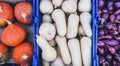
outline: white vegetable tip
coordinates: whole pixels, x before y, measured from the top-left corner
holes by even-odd
[[[42,18],[43,23],[44,22],[48,22],[52,23],[52,19],[50,15],[43,15]]]
[[[91,50],[92,46],[91,48],[92,44],[91,39],[88,37],[84,37],[80,40],[81,42],[81,48],[83,61],[84,66],[91,66]]]
[[[60,7],[63,1],[64,0],[52,0],[52,2],[55,7],[55,8]]]
[[[53,25],[50,23],[44,22],[46,23],[42,23],[39,30],[39,34],[44,36],[47,40],[51,40],[55,37],[56,31],[54,25]]]
[[[77,3],[71,0],[65,0],[62,5],[62,9],[67,13],[71,13],[76,12],[77,8]]]
[[[41,0],[40,5],[39,7],[41,12],[45,14],[50,14],[53,10],[53,6],[51,1],[49,0]]]

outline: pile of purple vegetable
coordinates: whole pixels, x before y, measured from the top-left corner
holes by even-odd
[[[99,12],[101,20],[100,24],[99,22],[98,31],[99,29],[98,36],[98,46],[99,58],[100,66],[120,66],[120,0],[99,0]]]

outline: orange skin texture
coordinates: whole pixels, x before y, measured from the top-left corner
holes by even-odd
[[[16,63],[22,66],[30,66],[32,59],[32,58],[34,51],[33,44],[32,44],[28,42],[24,42],[22,43],[16,47],[15,48],[13,52],[13,58]],[[29,57],[26,59],[24,59],[21,57],[25,55]]]
[[[18,45],[22,42],[23,42],[26,37],[26,30],[22,27],[18,25],[14,24],[11,24],[7,26],[3,31],[1,37],[2,42],[6,45],[9,46],[13,47]]]
[[[1,57],[8,51],[8,47],[7,47],[2,43],[0,41],[0,57]]]
[[[22,3],[18,3],[15,7],[14,12],[16,19],[20,22],[24,24],[31,24],[32,23],[30,19],[30,15],[32,14],[32,5],[28,2],[20,2]],[[22,14],[26,14],[26,20],[23,18]]]
[[[4,2],[0,2],[0,8],[1,6],[0,15],[0,26],[3,26],[7,24],[5,20],[6,19],[12,22],[14,19],[14,12],[12,6],[9,4]]]

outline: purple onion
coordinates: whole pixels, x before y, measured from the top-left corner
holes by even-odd
[[[108,29],[114,29],[114,25],[111,23],[106,23],[106,26],[104,26]]]
[[[116,54],[116,51],[114,47],[108,46],[107,46],[110,53],[114,55]]]
[[[104,43],[108,45],[114,46],[119,45],[119,41],[118,41],[114,39],[108,39],[110,40],[105,40]]]
[[[98,48],[99,53],[102,55],[106,54],[105,53],[104,49],[102,48]]]
[[[112,39],[113,38],[112,35],[104,35],[97,38],[100,40],[105,39]]]
[[[102,18],[106,19],[104,20],[108,19],[109,15],[108,13],[104,13],[103,15],[102,13]]]
[[[99,8],[103,8],[104,6],[104,0],[99,0]]]
[[[115,15],[110,15],[110,21],[113,22],[114,22],[115,18]]]
[[[102,41],[98,41],[98,46],[100,47],[104,47],[105,45],[106,44]]]
[[[116,2],[115,5],[118,9],[120,6],[120,2]]]
[[[120,21],[120,15],[117,15],[116,17],[116,21]]]
[[[120,9],[117,9],[114,14],[116,15],[120,14]]]

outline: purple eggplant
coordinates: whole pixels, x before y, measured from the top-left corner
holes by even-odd
[[[114,14],[116,15],[120,14],[120,9],[117,9]]]
[[[102,13],[102,18],[106,19],[104,20],[108,19],[109,15],[108,13],[104,13],[103,15]]]
[[[114,29],[114,24],[113,24],[109,22],[110,23],[106,23],[105,27],[110,30],[110,29]]]
[[[117,15],[115,20],[118,21],[120,21],[120,15]]]
[[[103,13],[108,13],[108,10],[107,9],[103,9]]]
[[[106,59],[102,56],[98,57],[100,58],[100,64],[102,64],[106,62]]]
[[[120,32],[120,23],[118,26],[118,32]]]
[[[105,53],[104,48],[98,48],[99,53],[102,55],[106,54]]]
[[[120,2],[116,2],[115,5],[118,9],[120,6]]]
[[[115,15],[110,15],[110,21],[113,22],[114,22],[115,18]]]
[[[113,60],[112,64],[113,62],[113,66],[116,66],[117,62],[116,60]]]
[[[115,57],[118,61],[119,63],[120,61],[120,55],[118,54],[117,53]]]
[[[116,40],[120,40],[120,35],[118,35],[116,36],[115,37]]]
[[[99,7],[100,9],[103,8],[105,3],[104,4],[104,0],[99,0]]]
[[[104,36],[99,36],[98,38],[99,40],[108,39],[112,39],[114,37],[111,35],[102,35]]]
[[[102,28],[102,30],[99,30],[99,36],[101,36],[105,34],[105,32]]]
[[[104,47],[105,45],[106,44],[102,41],[98,41],[98,46],[100,47]]]
[[[107,54],[106,59],[109,63],[110,62],[112,61],[112,56],[109,54]]]
[[[104,43],[108,45],[113,46],[119,45],[119,41],[118,41],[114,39],[110,39],[108,40],[104,40]]]
[[[120,49],[120,45],[116,45],[115,47],[114,45],[115,50],[119,50]]]
[[[116,51],[114,47],[108,46],[107,46],[110,53],[114,55],[116,54]]]

